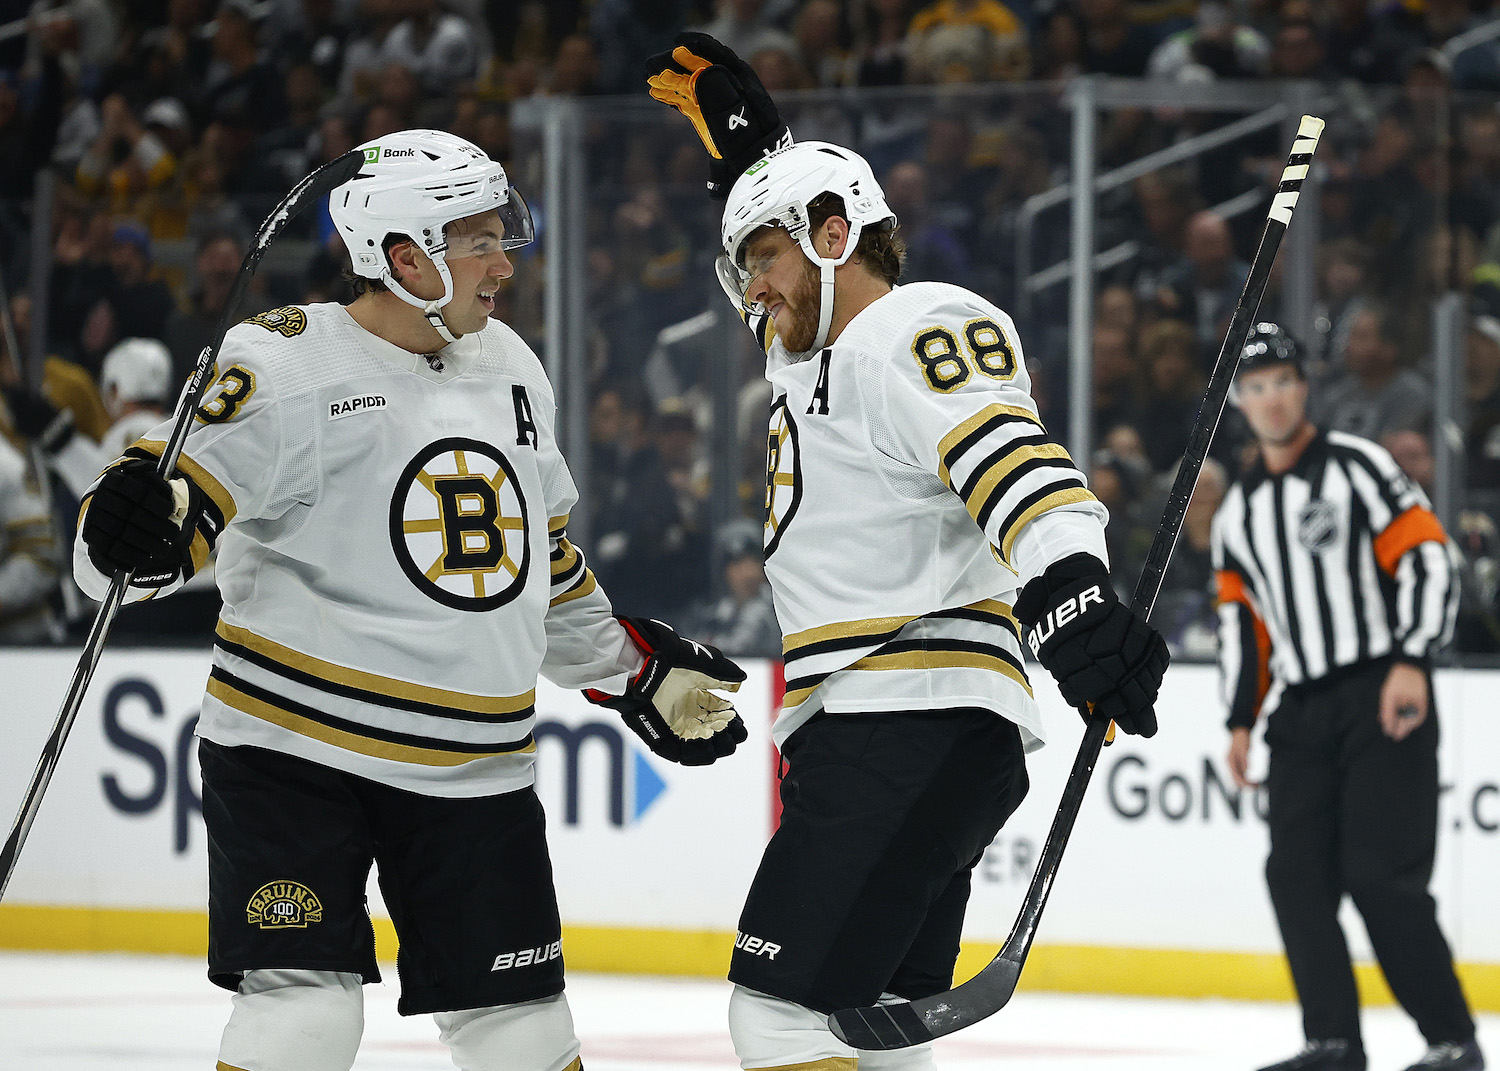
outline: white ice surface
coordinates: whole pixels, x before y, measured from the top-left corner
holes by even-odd
[[[168,957],[0,953],[0,1068],[4,1071],[211,1071],[230,997],[207,982],[199,960]],[[1248,1071],[1294,1052],[1301,1040],[1297,1010],[1292,1005],[1147,999],[1032,993],[1023,989],[1007,1008],[987,1021],[938,1043],[938,1064],[945,1071],[991,1068],[1020,1071]],[[737,1066],[724,1022],[728,985],[722,981],[574,974],[567,986],[589,1071],[726,1071]],[[400,1018],[393,984],[365,987],[367,1027],[356,1068],[365,1071],[452,1071],[429,1017]],[[1421,1055],[1424,1045],[1408,1019],[1396,1008],[1367,1009],[1364,1022],[1371,1071],[1399,1071]],[[1480,1041],[1492,1059],[1500,1059],[1500,1015],[1480,1016]]]

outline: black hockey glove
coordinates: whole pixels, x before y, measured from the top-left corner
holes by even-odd
[[[194,507],[192,486],[180,478],[169,482],[156,473],[153,461],[131,456],[106,470],[96,483],[83,518],[81,534],[93,565],[108,576],[120,569],[133,570],[132,585],[139,587],[160,587],[183,575],[190,575],[190,546],[202,504]]]
[[[10,412],[17,431],[24,437],[40,446],[49,454],[55,454],[69,442],[75,432],[75,422],[71,410],[58,410],[40,393],[21,387],[11,387],[3,390],[6,405]]]
[[[674,50],[655,54],[646,61],[646,74],[651,96],[679,111],[689,119],[710,154],[708,190],[719,200],[726,199],[736,179],[751,165],[776,148],[791,144],[790,132],[754,70],[733,51],[709,35],[685,31],[677,36]]]
[[[1057,681],[1064,700],[1082,711],[1092,704],[1092,715],[1112,719],[1123,732],[1148,738],[1158,731],[1153,705],[1171,656],[1160,634],[1117,598],[1103,564],[1092,555],[1078,553],[1059,560],[1025,586],[1014,607],[1017,618],[1027,627],[1030,650]]]
[[[661,758],[685,765],[706,765],[732,753],[748,735],[743,722],[729,701],[715,694],[709,689],[737,690],[747,676],[739,666],[716,649],[679,636],[668,624],[651,619],[621,616],[618,620],[647,659],[623,696],[613,696],[590,688],[584,694],[592,701],[618,710],[626,724]]]

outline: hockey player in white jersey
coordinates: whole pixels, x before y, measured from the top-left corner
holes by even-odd
[[[514,269],[506,253],[532,239],[531,216],[501,165],[464,140],[436,131],[403,131],[364,145],[365,167],[332,195],[330,210],[363,285],[355,302],[278,308],[231,329],[171,482],[154,474],[169,426],[153,430],[100,476],[86,500],[74,570],[90,595],[102,596],[115,569],[134,569],[133,600],[175,591],[216,544],[224,605],[198,728],[210,862],[210,978],[237,993],[220,1052],[219,1071],[348,1071],[362,1032],[361,983],[380,979],[363,893],[373,860],[400,942],[401,1013],[433,1012],[456,1064],[467,1071],[561,1071],[582,1067],[563,987],[560,923],[533,776],[533,705],[538,672],[616,708],[659,756],[698,765],[731,753],[746,731],[730,704],[707,689],[738,687],[739,667],[656,622],[617,618],[565,529],[577,494],[555,440],[553,392],[535,355],[510,328],[492,318],[495,291]]]
[[[1022,635],[1071,703],[1145,737],[1156,731],[1153,703],[1169,656],[1159,635],[1117,599],[1107,576],[1104,526],[1108,516],[1061,445],[1050,440],[1039,422],[1016,329],[1008,315],[971,291],[938,282],[897,286],[902,254],[894,217],[867,162],[844,147],[814,142],[795,144],[753,71],[712,37],[684,33],[673,51],[647,61],[652,95],[687,115],[711,153],[710,190],[725,197],[719,277],[765,347],[773,398],[768,445],[766,563],[784,641],[787,695],[774,731],[785,761],[781,818],[748,896],[731,965],[730,1029],[743,1068],[813,1071],[930,1068],[930,1046],[880,1053],[855,1052],[832,1035],[824,1016],[838,1008],[932,995],[950,988],[972,868],[1028,790],[1024,751],[1041,744],[1042,730],[1023,659]]]

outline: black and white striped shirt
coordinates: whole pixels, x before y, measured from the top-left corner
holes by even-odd
[[[1319,431],[1289,472],[1271,476],[1260,460],[1230,489],[1213,522],[1212,551],[1217,578],[1220,620],[1219,655],[1230,726],[1250,726],[1262,708],[1273,709],[1284,687],[1320,680],[1336,670],[1386,656],[1425,664],[1451,634],[1457,608],[1456,558],[1423,492],[1403,474],[1389,453],[1371,441],[1344,433]]]

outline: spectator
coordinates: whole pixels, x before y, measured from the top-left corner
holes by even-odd
[[[282,77],[276,69],[261,59],[258,41],[259,30],[255,17],[257,6],[252,0],[223,0],[217,12],[213,33],[213,59],[200,95],[195,98],[200,106],[201,126],[216,122],[234,133],[235,160],[240,157],[254,135],[274,127],[284,121],[286,115]]]
[[[906,36],[915,0],[870,0],[853,16],[858,20],[855,31],[855,82],[861,86],[901,85],[906,79],[908,43]]]
[[[459,15],[440,10],[439,0],[406,0],[403,6],[408,15],[391,29],[381,48],[383,61],[402,65],[415,73],[427,93],[441,96],[450,93],[456,83],[475,77],[481,65],[476,28]]]
[[[1200,369],[1192,329],[1180,320],[1162,320],[1142,330],[1140,343],[1142,364],[1145,372],[1145,387],[1138,412],[1138,425],[1151,431],[1145,438],[1145,449],[1155,470],[1161,473],[1172,467],[1184,454],[1202,401],[1205,379]]]
[[[698,604],[692,615],[692,634],[702,642],[715,646],[731,657],[776,659],[782,656],[782,642],[770,589],[764,570],[762,526],[746,520],[730,522],[719,534],[716,543],[720,554],[724,593],[721,598]]]
[[[1082,63],[1084,72],[1129,77],[1141,77],[1145,75],[1153,47],[1151,33],[1130,20],[1125,0],[1079,0],[1079,9],[1084,25],[1084,45]]]
[[[1218,0],[1203,0],[1198,6],[1195,25],[1170,36],[1151,52],[1146,71],[1151,77],[1187,81],[1254,78],[1267,72],[1270,47],[1264,36],[1249,26],[1238,23],[1230,6]]]
[[[1435,490],[1435,462],[1429,437],[1416,430],[1406,429],[1387,432],[1382,435],[1379,442],[1392,456],[1405,475],[1427,495],[1432,496]]]
[[[172,315],[163,336],[173,358],[172,381],[181,384],[192,373],[202,348],[209,343],[217,323],[222,316],[245,252],[241,240],[229,232],[208,232],[199,240],[195,258],[195,284],[187,308]],[[238,312],[247,312],[243,306]]]
[[[51,156],[55,145],[63,108],[64,76],[56,54],[51,52],[44,57],[38,78],[31,88],[29,106],[24,103],[16,71],[0,67],[0,201],[30,198],[38,164]]]
[[[284,32],[278,42],[278,52],[295,65],[309,64],[326,93],[333,93],[337,88],[347,46],[351,36],[349,25],[338,17],[335,0],[300,0],[300,22]]]
[[[1212,593],[1214,576],[1211,548],[1212,522],[1229,486],[1229,479],[1223,466],[1213,458],[1205,458],[1184,516],[1181,536],[1174,550],[1152,616],[1153,622],[1173,648],[1174,657],[1180,654],[1196,658],[1212,657],[1217,649],[1217,611]],[[1156,509],[1154,498],[1150,508]]]
[[[567,36],[559,45],[553,65],[549,88],[553,94],[579,96],[600,93],[598,81],[599,59],[593,38],[586,34],[578,33]]]
[[[1469,484],[1471,488],[1490,493],[1500,491],[1500,319],[1486,315],[1473,317],[1467,339],[1467,360],[1465,365],[1468,418],[1465,446]]]
[[[1202,205],[1192,178],[1187,172],[1176,169],[1149,172],[1136,179],[1132,186],[1137,227],[1135,236],[1141,247],[1130,276],[1138,301],[1154,311],[1163,303],[1172,303],[1174,299],[1168,289],[1168,276],[1184,258],[1188,221]]]
[[[119,337],[139,337],[160,338],[175,307],[174,299],[166,284],[154,275],[150,239],[144,227],[134,222],[123,222],[115,226],[109,257],[113,277],[108,298],[112,307]]]
[[[1164,312],[1185,320],[1193,326],[1203,367],[1208,367],[1217,355],[1228,321],[1248,276],[1249,266],[1236,256],[1229,226],[1223,218],[1208,209],[1195,213],[1189,220],[1185,232],[1184,257],[1166,275],[1160,301]]]
[[[806,0],[793,21],[793,33],[800,65],[809,73],[814,86],[826,88],[848,84],[850,80],[850,57],[840,46],[840,6],[837,0]]]
[[[725,46],[747,60],[758,52],[769,49],[778,49],[796,55],[795,41],[781,29],[777,28],[770,16],[767,0],[718,0],[716,17],[708,23],[695,28],[713,37]]]
[[[1330,80],[1336,72],[1326,62],[1326,51],[1316,23],[1307,18],[1294,18],[1282,21],[1275,31],[1269,58],[1269,76],[1277,78]]]
[[[1352,238],[1341,238],[1319,248],[1318,294],[1313,307],[1314,337],[1309,347],[1312,355],[1309,360],[1310,377],[1315,383],[1335,373],[1342,366],[1349,327],[1354,316],[1364,304],[1368,283],[1369,252],[1365,245]]]
[[[143,195],[167,185],[174,178],[177,168],[177,158],[157,133],[139,121],[124,97],[117,93],[106,97],[101,106],[102,122],[98,137],[78,163],[75,179],[78,189],[88,197],[102,199],[113,213],[133,213]],[[158,109],[156,119],[163,119],[163,109]]]
[[[1028,76],[1030,64],[1025,27],[1012,10],[999,0],[938,0],[916,12],[908,31],[908,46],[912,67],[911,80],[938,83],[961,83],[989,81],[998,79],[1017,80]]]
[[[933,218],[928,205],[928,184],[926,170],[917,162],[907,161],[897,165],[888,174],[883,184],[888,204],[902,222],[902,232],[906,242],[906,258],[901,279],[906,282],[930,280],[968,286],[969,272],[968,256],[962,241],[953,231]]]
[[[1084,23],[1075,7],[1068,3],[1057,3],[1049,8],[1042,17],[1033,52],[1033,79],[1041,81],[1064,81],[1082,73],[1085,56]]]
[[[1093,417],[1095,430],[1103,436],[1122,425],[1133,426],[1137,409],[1137,388],[1138,376],[1134,356],[1134,339],[1124,328],[1107,324],[1096,324],[1093,333]]]
[[[0,643],[38,643],[54,640],[57,623],[51,607],[52,596],[57,592],[62,557],[49,508],[28,485],[25,462],[21,454],[0,436]]]
[[[1332,18],[1325,31],[1326,56],[1337,75],[1368,84],[1394,83],[1401,75],[1401,58],[1416,42],[1398,29],[1385,9],[1376,7],[1363,0],[1334,0],[1328,5]]]
[[[690,6],[690,0],[598,0],[590,7],[589,31],[599,50],[600,73],[598,82],[605,93],[623,94],[639,92],[639,58],[671,49],[676,31],[683,24]]]
[[[1409,430],[1426,431],[1431,418],[1432,402],[1431,386],[1424,377],[1400,364],[1399,327],[1390,308],[1372,303],[1361,309],[1351,322],[1345,354],[1344,371],[1320,390],[1313,411],[1318,425],[1375,440],[1389,433]]]

